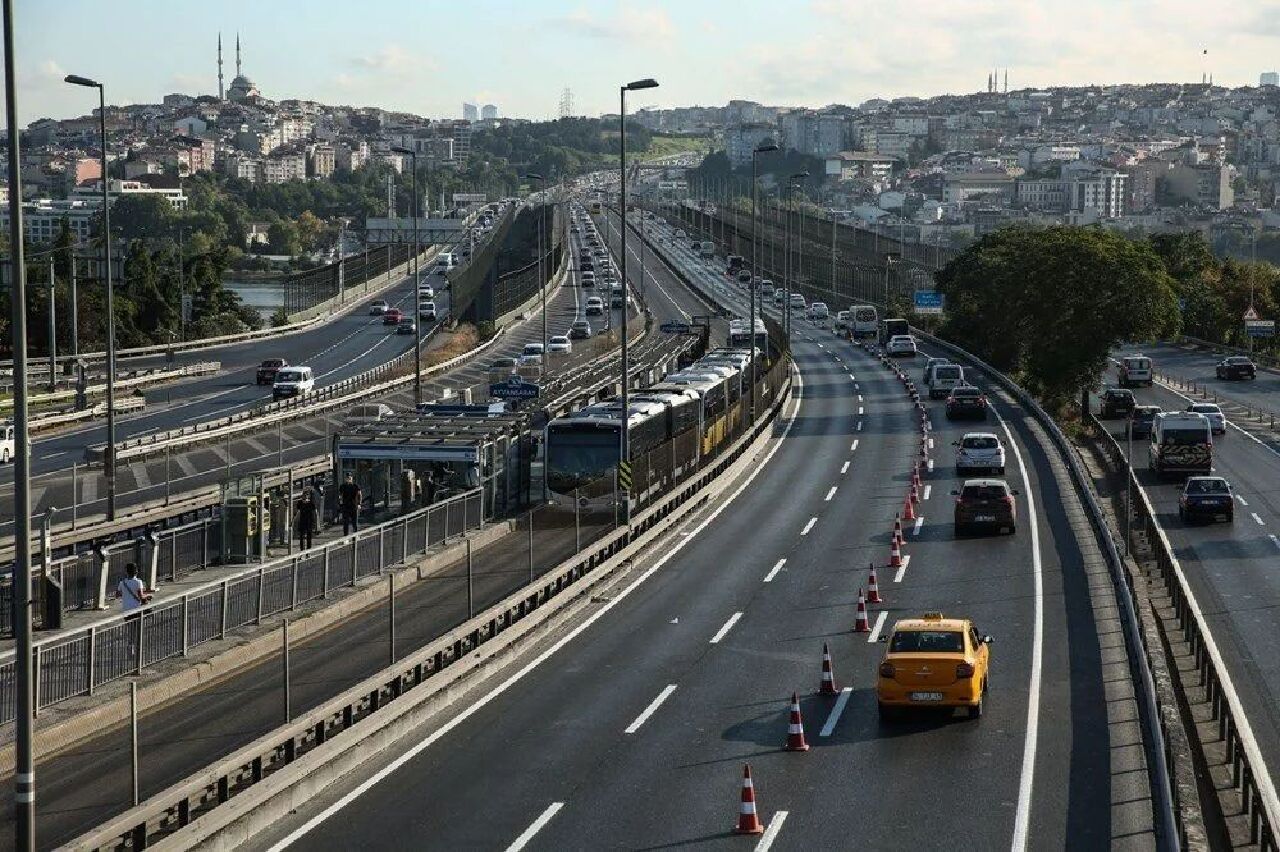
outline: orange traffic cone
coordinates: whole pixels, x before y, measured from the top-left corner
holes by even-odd
[[[902,513],[902,516],[904,520],[912,521],[916,519],[916,515],[913,503],[909,496],[904,501],[904,509]]]
[[[761,834],[765,830],[757,814],[753,783],[749,764],[744,764],[741,794],[740,814],[734,832],[738,834]]]
[[[822,663],[821,685],[819,693],[825,695],[834,695],[838,694],[838,688],[835,683],[831,656],[829,650],[828,645],[824,643]]]
[[[873,563],[870,568],[867,599],[868,603],[877,604],[883,603],[884,601],[879,592],[878,585],[878,578],[876,568]]]
[[[902,559],[901,547],[897,538],[893,537],[891,544],[891,549],[889,567],[894,568],[901,567]]]
[[[920,495],[919,490],[915,484],[913,484],[911,489],[910,498],[910,502],[917,505],[920,501]]]
[[[859,589],[858,596],[855,623],[853,631],[859,633],[865,633],[870,632],[870,628],[866,606],[866,601],[861,589]]]
[[[901,514],[895,515],[893,531],[895,537],[900,538],[902,533]]]
[[[921,486],[921,480],[919,470],[919,464],[917,463],[913,465],[912,478],[912,485],[913,489],[919,489]]]
[[[797,694],[793,693],[790,709],[790,716],[785,750],[802,752],[810,750],[805,738],[800,707]]]

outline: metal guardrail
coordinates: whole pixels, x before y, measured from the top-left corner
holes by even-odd
[[[1087,422],[1094,433],[1103,441],[1113,466],[1118,470],[1124,470],[1133,493],[1136,529],[1144,531],[1151,545],[1159,575],[1170,597],[1184,640],[1192,650],[1198,672],[1211,706],[1211,720],[1218,722],[1218,733],[1226,747],[1225,754],[1232,767],[1232,783],[1239,792],[1249,824],[1250,840],[1264,850],[1280,849],[1276,831],[1280,824],[1280,805],[1271,771],[1266,765],[1227,667],[1213,637],[1212,632],[1169,540],[1158,522],[1148,495],[1138,479],[1119,442],[1090,410]]]
[[[147,368],[129,371],[117,375],[115,386],[117,390],[193,376],[215,373],[221,369],[221,363],[217,361],[206,361],[175,368]],[[29,400],[32,405],[39,405],[75,397],[76,392],[74,385],[58,390],[33,395]],[[85,390],[86,395],[100,395],[106,392],[106,376],[95,376],[96,382],[88,385]],[[0,409],[8,410],[12,408],[12,400],[0,400]],[[13,383],[0,384],[0,392],[12,392]]]
[[[107,407],[105,401],[81,410],[38,416],[29,421],[29,432],[37,432],[70,424],[106,416]],[[146,407],[145,398],[125,396],[115,399],[113,409],[118,413],[142,410]]]
[[[333,588],[355,585],[361,578],[383,574],[390,567],[426,552],[429,546],[484,525],[483,492],[477,488],[371,528],[297,554],[282,557],[186,592],[177,598],[105,620],[87,628],[65,631],[35,643],[33,652],[36,711],[80,695],[91,694],[105,683],[135,675],[163,660],[187,655],[191,648],[212,640],[226,638],[229,632],[328,595]],[[14,651],[0,653],[0,723],[13,721],[15,709]],[[194,548],[195,532],[183,544]]]

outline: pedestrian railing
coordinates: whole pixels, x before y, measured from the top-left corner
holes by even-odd
[[[76,696],[90,694],[106,683],[136,674],[162,660],[187,655],[192,648],[268,617],[328,596],[334,588],[355,585],[361,578],[378,575],[446,540],[483,526],[484,517],[483,492],[474,489],[322,546],[269,561],[226,578],[197,587],[176,598],[107,619],[89,627],[61,632],[34,644],[35,708],[42,709]],[[214,524],[191,524],[169,540],[170,559],[180,551],[190,558],[209,558],[209,539]],[[12,721],[15,711],[15,652],[0,654],[0,723]],[[132,560],[133,555],[124,548],[108,554],[114,565]],[[73,586],[84,570],[80,561],[67,566]]]

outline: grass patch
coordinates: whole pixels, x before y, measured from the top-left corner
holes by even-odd
[[[479,333],[473,324],[460,324],[449,334],[449,338],[444,345],[426,354],[425,361],[427,366],[433,366],[464,354],[473,349],[479,344]]]

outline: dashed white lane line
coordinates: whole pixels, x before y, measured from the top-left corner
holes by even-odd
[[[930,497],[932,489],[932,485],[927,483],[924,487],[922,498],[924,500],[928,500]]]
[[[895,584],[903,581],[902,580],[908,567],[911,557],[910,555],[902,555],[901,564],[896,573],[894,579]]]
[[[565,802],[553,802],[534,822],[507,847],[506,852],[518,852],[526,847],[538,832],[549,823],[552,818],[564,807]]]
[[[767,583],[771,582],[784,566],[787,562],[787,558],[780,558],[777,562],[764,578],[763,582]]]
[[[658,695],[623,732],[629,734],[634,734],[654,713],[661,705],[677,688],[677,684],[668,684]]]
[[[876,620],[871,632],[868,637],[868,642],[873,644],[878,641],[879,637],[887,618],[887,611],[882,610],[877,616]]]
[[[862,416],[864,413],[864,408],[863,406],[859,406],[858,411],[859,416]]]
[[[1247,501],[1241,495],[1237,494],[1235,496],[1239,503],[1243,506],[1247,506],[1249,505]]]
[[[860,402],[860,403],[864,401],[863,395],[859,394],[858,395],[858,402]]]
[[[848,374],[851,381],[856,381],[854,374],[850,373]]]
[[[842,466],[840,472],[842,475],[846,474],[850,466],[850,462],[845,461]]]
[[[924,516],[918,516],[915,521],[912,533],[913,536],[918,536],[921,530],[922,526],[924,522]]]
[[[851,444],[850,449],[851,452],[856,451],[859,445],[859,440],[855,439]]]
[[[927,470],[932,473],[934,469],[934,459],[927,459]]]
[[[858,431],[862,431],[863,424],[861,420],[857,423],[856,430]]]
[[[831,486],[824,500],[827,502],[831,501],[837,492],[837,486]]]
[[[811,530],[818,520],[816,516],[815,517],[811,517],[802,530],[800,534],[802,536],[806,536]]]
[[[743,612],[740,611],[733,614],[727,621],[710,640],[710,644],[718,644],[728,633],[743,615]]]
[[[783,826],[788,815],[788,811],[777,811],[755,848],[755,852],[768,852]]]
[[[1250,514],[1258,525],[1265,525],[1265,521],[1255,512]]]
[[[931,436],[928,440],[928,448],[931,450],[935,449],[934,448],[934,440]]]
[[[825,723],[818,735],[820,737],[829,737],[834,731],[835,727],[846,707],[852,692],[852,686],[847,686],[842,688],[840,694],[831,710]],[[882,617],[886,613],[881,613]]]

